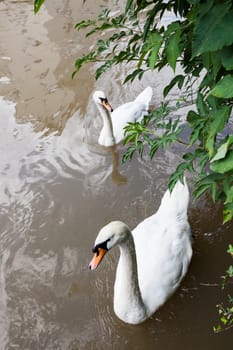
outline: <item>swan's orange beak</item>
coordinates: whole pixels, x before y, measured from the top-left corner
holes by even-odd
[[[98,252],[94,254],[94,256],[91,261],[89,265],[89,267],[91,270],[95,270],[98,267],[104,256],[107,252],[107,250],[99,247],[98,250]]]
[[[102,103],[105,108],[110,112],[113,112],[113,108],[112,107],[107,100],[104,100]]]

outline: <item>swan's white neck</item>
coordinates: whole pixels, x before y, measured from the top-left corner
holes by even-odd
[[[128,323],[135,324],[139,323],[143,321],[147,318],[147,311],[145,306],[143,302],[139,286],[136,256],[134,242],[131,232],[129,236],[125,242],[120,245],[120,256],[116,274],[116,277],[114,289],[114,308],[115,312],[120,319]]]
[[[99,144],[106,146],[112,146],[115,144],[115,140],[113,132],[113,128],[111,118],[109,111],[105,109],[102,105],[98,104],[96,104],[98,109],[99,110],[103,120],[103,127],[100,134],[99,140]]]

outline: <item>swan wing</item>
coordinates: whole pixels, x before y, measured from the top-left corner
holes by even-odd
[[[124,136],[124,128],[127,124],[127,123],[139,121],[148,113],[147,107],[145,103],[140,101],[136,102],[132,101],[120,106],[113,111],[111,115],[114,136],[117,143],[123,140]]]
[[[146,105],[148,110],[149,107],[149,104],[151,100],[153,92],[151,87],[149,86],[143,90],[135,99],[134,101],[137,102],[144,102]]]
[[[186,182],[184,185],[179,182],[175,187],[171,195],[168,190],[163,196],[160,207],[157,212],[140,223],[133,231],[137,260],[139,284],[143,300],[151,314],[166,301],[169,296],[176,290],[187,271],[192,256],[191,233],[187,216],[188,200],[189,196]]]
[[[146,219],[133,230],[137,259],[139,284],[143,300],[151,314],[166,301],[169,296],[176,290],[187,271],[192,254],[190,228],[188,222],[178,222],[174,219],[170,220],[167,217],[167,222],[160,222],[160,216],[156,215]]]
[[[111,117],[113,127],[113,131],[116,143],[118,143],[124,139],[124,128],[128,123],[137,121],[140,122],[144,116],[148,113],[149,106],[152,96],[152,89],[149,85],[136,97],[134,101],[129,102],[122,105],[117,108],[112,112]]]

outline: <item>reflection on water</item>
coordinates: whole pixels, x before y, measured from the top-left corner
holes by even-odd
[[[117,68],[95,83],[92,68],[85,68],[73,82],[70,78],[75,58],[91,45],[91,39],[84,40],[73,29],[73,25],[81,19],[97,12],[98,4],[107,5],[110,1],[87,2],[83,4],[74,0],[48,2],[37,16],[32,15],[32,1],[8,1],[0,1],[0,147],[1,153],[0,172],[0,324],[1,350],[12,349],[67,349],[72,350],[89,349],[159,349],[190,348],[190,344],[201,349],[227,347],[230,343],[230,333],[221,334],[217,337],[212,334],[212,326],[216,317],[215,304],[222,300],[220,288],[205,286],[209,283],[216,284],[229,264],[228,257],[219,258],[232,238],[232,224],[221,226],[221,208],[212,206],[208,198],[197,203],[191,202],[190,219],[194,236],[194,258],[188,275],[180,289],[165,306],[149,320],[137,327],[125,325],[115,317],[112,306],[113,285],[118,253],[113,252],[95,274],[87,270],[93,242],[101,226],[113,219],[123,220],[132,228],[139,222],[157,210],[161,196],[166,188],[169,175],[181,158],[182,146],[171,149],[164,154],[160,152],[152,162],[142,160],[136,157],[123,166],[121,160],[124,149],[122,145],[107,149],[97,144],[101,122],[91,98],[93,91],[101,88],[107,92],[114,107],[129,100],[150,83],[154,91],[154,106],[161,98],[163,85],[169,79],[167,70],[153,77],[149,75],[134,85],[134,91],[120,84],[127,68]]]

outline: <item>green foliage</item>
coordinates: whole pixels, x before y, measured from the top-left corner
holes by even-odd
[[[193,34],[194,35],[193,42],[193,50],[192,57],[198,56],[206,52],[215,52],[220,49],[221,50],[224,46],[228,46],[232,44],[233,40],[232,21],[233,21],[232,2],[230,1],[222,1],[221,3],[218,1],[209,1],[198,4],[198,11],[197,16],[194,21],[196,21]]]
[[[226,75],[221,79],[209,93],[211,95],[215,96],[219,98],[232,98],[233,96],[233,76],[231,75]]]
[[[188,112],[187,119],[191,131],[188,143],[189,151],[183,155],[183,159],[170,179],[169,186],[171,190],[178,179],[182,179],[185,171],[191,171],[195,176],[195,187],[194,194],[197,198],[207,191],[211,194],[213,201],[220,201],[224,202],[223,217],[223,223],[231,220],[233,216],[233,201],[232,194],[233,172],[233,135],[227,135],[223,140],[221,134],[227,125],[232,111],[233,85],[233,33],[232,29],[233,17],[233,3],[228,0],[223,1],[213,0],[207,2],[197,1],[169,1],[165,3],[161,0],[155,2],[128,0],[124,12],[116,17],[110,16],[110,12],[105,10],[94,23],[92,20],[81,22],[77,25],[77,29],[91,27],[87,35],[105,31],[105,36],[92,52],[76,60],[76,73],[85,63],[94,61],[101,63],[96,72],[96,78],[113,65],[135,63],[135,67],[125,78],[125,82],[132,81],[137,78],[141,79],[146,70],[160,70],[165,66],[170,66],[175,73],[178,62],[183,69],[183,74],[178,74],[174,76],[164,90],[165,98],[174,86],[185,89],[188,93],[194,79],[199,78],[199,85],[196,92],[196,110]],[[129,146],[123,157],[123,162],[133,157],[134,153],[137,152],[142,156],[147,148],[149,156],[152,159],[160,148],[165,149],[174,142],[182,142],[181,135],[182,128],[178,120],[171,117],[173,110],[164,102],[160,108],[146,117],[142,123],[130,123],[125,129],[125,139],[124,144]],[[179,17],[166,27],[159,25],[158,18],[163,16],[165,10],[170,10],[184,18]]]
[[[44,2],[46,0],[35,0],[34,3],[34,12],[37,13]]]
[[[233,216],[233,201],[232,194],[233,172],[233,135],[225,132],[232,112],[233,98],[233,3],[229,0],[211,0],[207,1],[195,0],[171,0],[165,1],[127,0],[123,12],[113,15],[107,7],[99,14],[98,18],[83,20],[76,24],[76,30],[85,32],[86,36],[97,35],[102,38],[96,41],[94,48],[76,60],[73,76],[87,63],[97,62],[96,78],[115,65],[121,64],[126,65],[131,64],[124,82],[132,82],[136,79],[141,79],[146,71],[156,72],[166,66],[170,66],[175,73],[164,90],[164,98],[176,86],[186,92],[186,102],[191,98],[196,105],[195,109],[188,112],[187,119],[190,129],[190,136],[187,143],[189,148],[183,155],[183,159],[170,179],[169,187],[172,189],[176,181],[183,178],[184,172],[191,171],[195,180],[194,196],[198,197],[207,191],[211,194],[213,201],[220,201],[224,204],[223,213],[223,223],[231,220]],[[141,123],[129,124],[125,131],[125,145],[129,145],[123,157],[123,162],[132,158],[136,151],[142,156],[148,151],[150,158],[154,157],[160,148],[165,149],[175,142],[182,142],[181,135],[182,128],[178,120],[173,118],[173,110],[164,102],[159,109],[153,112]],[[165,11],[173,11],[177,16],[175,21],[166,26],[162,25],[159,19],[163,17]],[[178,64],[182,69],[182,73],[176,74],[176,68]],[[35,1],[35,5],[40,6],[43,1]],[[197,89],[193,91],[194,82],[197,82]],[[224,130],[225,137],[221,136]]]
[[[129,159],[131,159],[135,151],[138,151],[141,157],[143,154],[145,146],[149,146],[149,155],[151,159],[152,159],[159,148],[166,149],[168,145],[175,141],[182,142],[179,138],[179,136],[184,127],[179,126],[179,119],[173,120],[167,117],[171,111],[171,108],[169,108],[167,103],[163,104],[163,102],[160,107],[149,115],[145,117],[142,123],[137,122],[135,123],[129,123],[125,128],[125,132],[126,136],[124,140],[124,144],[131,143],[132,144],[123,156],[123,162],[125,162]],[[162,135],[158,135],[158,130],[164,131]]]
[[[230,295],[228,295],[227,305],[226,306],[222,303],[217,305],[218,312],[219,316],[219,324],[216,326],[214,326],[214,332],[218,333],[219,332],[225,330],[227,330],[233,327],[233,297]],[[222,288],[223,290],[226,286],[226,285],[233,282],[233,267],[231,264],[226,271],[224,276],[222,276]],[[230,244],[227,251],[233,258],[233,245]]]

